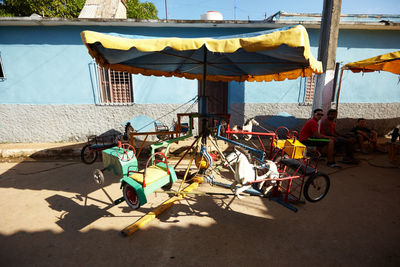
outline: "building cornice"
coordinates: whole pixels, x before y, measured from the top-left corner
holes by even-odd
[[[297,20],[284,21],[278,20],[270,22],[266,21],[235,21],[229,20],[215,21],[193,20],[146,20],[124,19],[93,19],[75,18],[71,19],[61,18],[43,18],[39,16],[35,17],[0,17],[0,26],[108,26],[131,27],[180,27],[203,28],[280,28],[298,24],[300,24],[309,29],[320,29],[320,21],[295,21]],[[353,30],[400,30],[400,23],[389,23],[385,21],[379,22],[368,22],[368,23],[357,21],[353,22],[345,21],[340,23],[340,29]]]

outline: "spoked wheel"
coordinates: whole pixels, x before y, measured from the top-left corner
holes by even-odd
[[[304,188],[304,196],[307,200],[311,202],[315,202],[319,201],[324,198],[327,194],[330,186],[330,180],[328,176],[328,175],[321,173],[316,173],[308,178],[305,183]]]
[[[125,184],[123,187],[123,195],[125,200],[129,206],[130,207],[133,209],[137,209],[140,207],[140,203],[138,195],[135,189],[128,184]]]
[[[93,177],[95,182],[100,185],[104,184],[104,176],[103,171],[102,171],[99,169],[95,169],[93,172]]]
[[[94,150],[93,151],[90,147],[90,144],[87,144],[82,148],[81,153],[81,160],[86,164],[91,164],[95,162],[98,156],[98,151]]]
[[[130,145],[125,143],[123,145],[120,141],[118,144],[118,148],[121,148],[122,151],[118,150],[116,151],[117,153],[117,155],[121,161],[129,161],[135,157],[136,152],[133,146]]]

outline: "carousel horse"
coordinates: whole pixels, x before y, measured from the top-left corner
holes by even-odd
[[[235,131],[241,131],[248,132],[252,132],[252,129],[253,125],[258,126],[259,126],[259,124],[254,118],[250,118],[250,119],[246,121],[244,125],[241,127],[240,127],[237,125],[233,126],[232,130]],[[249,141],[252,137],[252,135],[244,135],[244,139],[245,141]],[[239,137],[235,134],[231,135],[236,139],[239,139]]]
[[[268,178],[275,179],[279,178],[279,173],[276,165],[274,162],[267,160],[266,162],[259,166],[250,163],[246,155],[238,150],[236,149],[226,157],[226,161],[225,165],[226,167],[230,164],[235,164],[235,176],[234,174],[235,181],[232,183],[231,188],[232,190],[239,199],[241,198],[240,193],[251,188],[252,185],[251,182]],[[267,194],[269,190],[273,187],[273,179],[271,185],[262,193]],[[260,191],[265,181],[260,181],[258,185]],[[258,170],[267,171],[267,172],[260,176],[258,174]],[[239,184],[238,188],[235,187]]]

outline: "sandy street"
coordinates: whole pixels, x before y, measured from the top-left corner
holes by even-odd
[[[111,202],[121,196],[118,178],[106,173],[106,184],[101,188],[93,182],[91,175],[93,169],[101,167],[101,161],[89,166],[75,160],[4,162],[0,163],[0,266],[203,266],[400,266],[400,169],[391,167],[387,160],[387,155],[364,155],[359,166],[348,166],[338,171],[321,166],[320,170],[330,174],[331,188],[326,198],[319,202],[296,205],[299,212],[295,213],[274,201],[254,196],[237,199],[228,194],[214,195],[192,194],[172,207],[132,236],[124,238],[119,232],[168,198],[166,193],[152,194],[148,203],[135,212],[124,202],[114,207]],[[195,192],[231,193],[226,189],[206,184],[199,187]],[[179,187],[179,179],[174,188]]]

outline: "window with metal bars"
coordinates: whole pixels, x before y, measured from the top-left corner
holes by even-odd
[[[99,81],[99,94],[101,103],[120,104],[128,104],[133,103],[132,78],[131,74],[127,72],[122,72],[104,68],[100,66],[97,66]]]
[[[314,74],[310,75],[312,76],[307,77],[305,81],[304,98],[304,103],[313,103],[314,92],[316,81],[316,75]]]
[[[5,79],[5,75],[4,73],[2,60],[1,56],[1,52],[0,55],[0,79],[3,80]]]

